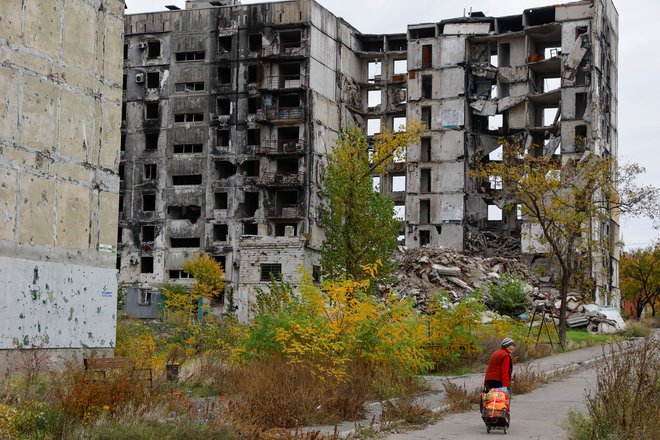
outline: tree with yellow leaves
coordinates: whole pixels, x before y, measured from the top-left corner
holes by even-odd
[[[620,272],[620,283],[623,298],[631,302],[634,307],[635,319],[640,319],[646,307],[650,308],[652,317],[656,317],[656,308],[660,303],[660,241],[651,246],[622,253],[621,257]]]
[[[419,122],[409,122],[406,131],[394,132],[386,129],[376,137],[373,148],[370,147],[366,137],[359,127],[354,126],[344,130],[330,155],[323,191],[328,204],[328,209],[323,218],[326,237],[321,249],[322,265],[324,272],[331,276],[348,276],[358,280],[364,278],[363,266],[381,261],[386,265],[380,273],[387,272],[389,258],[396,245],[400,224],[394,217],[394,204],[391,198],[386,197],[373,190],[372,178],[373,174],[386,172],[389,164],[395,159],[405,157],[406,146],[417,141],[423,131],[423,125]]]

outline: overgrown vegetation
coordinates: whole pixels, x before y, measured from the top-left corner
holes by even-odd
[[[492,282],[488,282],[488,287],[489,297],[487,303],[488,307],[499,314],[508,316],[515,317],[527,311],[531,305],[528,286],[524,282],[517,278],[504,273],[498,285]]]
[[[658,355],[660,343],[656,338],[646,338],[642,344],[626,343],[617,344],[606,359],[604,367],[598,372],[596,388],[594,392],[587,394],[588,417],[576,413],[572,414],[569,424],[570,438],[578,440],[587,439],[610,439],[614,440],[635,439],[655,439],[660,438],[660,403],[658,396],[660,389],[660,359]]]
[[[652,318],[656,316],[656,309],[660,304],[660,242],[649,247],[623,252],[620,261],[620,283],[623,300],[629,302],[632,306],[633,317],[639,321],[644,312],[648,308],[646,316]]]

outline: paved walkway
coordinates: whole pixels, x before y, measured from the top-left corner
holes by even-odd
[[[514,364],[514,374],[517,369],[527,366],[540,373],[551,374],[574,370],[602,359],[604,351],[609,354],[609,346],[596,346],[583,349],[562,353],[521,364]],[[465,385],[468,390],[477,389],[483,382],[483,373],[479,373],[461,376],[425,376],[430,391],[419,397],[420,403],[435,410],[441,410],[445,405],[444,401],[445,395],[442,383],[449,380],[459,385]],[[356,422],[344,422],[336,426],[318,426],[305,428],[305,430],[317,430],[327,433],[332,433],[336,430],[344,436],[352,434],[356,428]],[[379,402],[374,402],[369,405],[365,419],[357,423],[360,427],[368,427],[372,420],[378,422],[380,418],[381,406]],[[470,417],[472,425],[476,416],[478,421],[480,416],[476,413]],[[584,386],[581,390],[583,396]],[[417,437],[409,437],[413,439]]]

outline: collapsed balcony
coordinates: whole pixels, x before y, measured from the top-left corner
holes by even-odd
[[[265,172],[257,180],[257,186],[278,187],[291,187],[302,186],[304,183],[304,173],[300,172],[295,173],[273,172]]]

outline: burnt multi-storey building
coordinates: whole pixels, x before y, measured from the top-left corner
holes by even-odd
[[[295,283],[302,270],[318,275],[319,249],[323,239],[321,191],[325,157],[344,126],[360,123],[371,137],[384,127],[398,129],[410,118],[421,119],[428,127],[419,144],[408,147],[407,161],[393,164],[388,175],[375,176],[375,187],[394,198],[402,224],[402,239],[409,248],[430,244],[488,253],[503,243],[530,264],[538,264],[542,250],[522,231],[534,229],[512,209],[503,211],[493,195],[503,184],[495,177],[489,182],[475,182],[469,172],[477,155],[501,161],[500,135],[520,133],[528,144],[538,145],[538,154],[553,154],[564,160],[589,150],[616,157],[616,110],[617,14],[610,0],[585,1],[525,10],[522,14],[496,18],[473,12],[467,17],[409,26],[406,33],[365,35],[312,0],[241,5],[236,2],[187,2],[187,9],[127,16],[125,20],[123,129],[121,173],[120,254],[121,280],[127,288],[127,310],[139,316],[156,316],[158,287],[167,282],[189,282],[181,264],[202,250],[222,262],[239,317],[247,319],[255,287],[278,274]],[[598,263],[609,268],[598,281],[602,292],[616,291],[617,256],[614,249]],[[616,239],[619,228],[614,218],[597,231]]]

